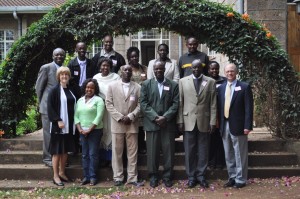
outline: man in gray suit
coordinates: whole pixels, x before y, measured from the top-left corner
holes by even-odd
[[[167,188],[173,186],[172,180],[172,176],[174,163],[175,143],[176,117],[178,109],[178,104],[179,92],[177,83],[164,77],[165,67],[165,62],[161,61],[156,61],[154,64],[154,70],[155,78],[144,81],[141,88],[141,109],[144,116],[144,129],[146,132],[147,156],[147,166],[150,177],[150,186],[154,188],[154,187],[158,186],[158,174],[160,151],[162,147],[164,168],[163,175],[163,182]]]
[[[44,162],[46,166],[52,167],[51,155],[48,151],[49,146],[50,142],[50,122],[48,117],[47,108],[47,100],[49,92],[53,86],[54,87],[58,83],[56,79],[56,72],[59,67],[63,64],[65,57],[65,52],[64,50],[60,48],[56,48],[53,52],[53,62],[41,66],[37,79],[35,88],[39,103],[39,111],[41,114],[43,130],[43,162]]]
[[[191,188],[196,186],[197,180],[201,187],[207,188],[209,185],[205,178],[205,174],[208,163],[209,132],[210,133],[214,132],[216,123],[216,113],[217,109],[216,104],[216,86],[214,80],[202,74],[204,63],[199,59],[197,59],[192,62],[191,70],[192,68],[192,74],[179,80],[179,90],[180,94],[179,101],[178,122],[179,130],[184,133],[183,138],[185,153],[185,160],[186,172],[188,176],[188,186]]]

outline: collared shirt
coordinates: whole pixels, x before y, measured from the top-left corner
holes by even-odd
[[[158,85],[158,91],[159,89],[160,98],[162,96],[162,92],[164,87],[164,82],[165,84],[166,79],[164,78],[163,82],[159,83],[161,82],[158,82],[156,78],[155,79]]]
[[[60,66],[54,62],[54,65],[56,66],[57,70]]]
[[[233,93],[234,93],[237,81],[236,79],[232,82],[230,83],[232,83],[231,86],[231,99],[233,95]],[[227,82],[226,87],[225,94],[226,96],[226,91],[228,87],[229,86],[227,86],[229,82]]]
[[[77,56],[77,60],[80,66],[80,75],[79,86],[82,86],[83,83],[86,79],[86,59],[83,61],[79,60]]]
[[[108,58],[112,56],[115,56],[115,52],[112,48],[112,51],[108,52],[106,52],[103,48],[100,53],[100,57],[107,57]]]
[[[123,91],[125,95],[125,98],[128,94],[130,84],[130,82],[128,83],[122,82]]]
[[[203,74],[201,74],[198,78],[193,75],[195,74],[192,74],[193,79],[197,79],[201,80],[203,76]]]

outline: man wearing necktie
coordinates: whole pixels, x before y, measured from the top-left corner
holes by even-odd
[[[248,171],[248,135],[252,129],[253,119],[253,97],[250,85],[244,82],[238,81],[236,77],[238,73],[237,67],[233,64],[228,64],[225,68],[225,74],[227,78],[227,82],[218,87],[218,109],[220,125],[220,131],[224,146],[226,164],[229,177],[228,182],[223,186],[225,187],[243,188],[246,184]]]
[[[186,171],[188,178],[188,187],[191,188],[195,187],[198,181],[201,187],[208,188],[209,186],[205,178],[206,169],[208,164],[208,158],[209,136],[210,133],[214,132],[216,123],[216,110],[217,112],[216,103],[216,87],[215,82],[213,79],[202,74],[204,63],[199,59],[192,61],[192,74],[179,80],[179,90],[180,94],[179,101],[179,107],[177,123],[180,131],[185,133],[183,135],[183,140],[185,152],[185,161]]]
[[[177,83],[164,77],[165,67],[165,62],[157,60],[154,64],[154,70],[155,78],[144,81],[141,88],[141,110],[144,116],[144,129],[146,132],[147,156],[147,166],[150,178],[150,186],[154,188],[158,186],[158,174],[160,154],[160,150],[162,147],[163,157],[163,165],[164,169],[163,174],[163,182],[166,187],[170,187],[173,185],[172,181],[173,173],[175,146],[176,115],[177,115],[179,100],[179,92]]]

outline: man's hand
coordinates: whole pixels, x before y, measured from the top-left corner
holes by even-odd
[[[166,118],[162,116],[158,116],[155,120],[155,123],[161,127],[165,127],[166,125]]]
[[[244,130],[244,134],[247,135],[251,132],[251,130],[245,129]]]
[[[65,127],[65,125],[63,121],[58,121],[58,127],[61,129]]]
[[[210,125],[210,132],[211,134],[215,132],[216,126],[217,125]]]
[[[131,121],[129,117],[127,116],[123,116],[121,120],[121,122],[122,122],[126,125],[130,125]]]

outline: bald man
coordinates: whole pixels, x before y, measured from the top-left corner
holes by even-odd
[[[224,146],[225,156],[227,169],[229,177],[228,182],[223,186],[226,187],[242,188],[246,185],[248,170],[248,135],[252,129],[253,123],[253,97],[250,84],[237,80],[238,68],[233,64],[228,64],[224,70],[227,80],[227,82],[218,87],[217,91],[218,93],[218,113],[220,124],[220,131]]]

